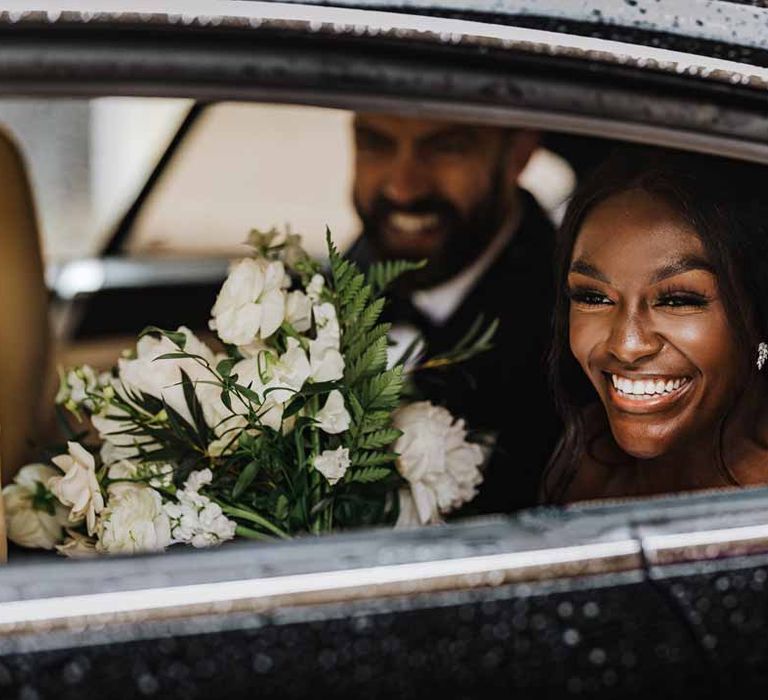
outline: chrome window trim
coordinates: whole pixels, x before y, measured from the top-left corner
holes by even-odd
[[[527,586],[532,595],[542,584],[586,585],[612,577],[655,580],[684,574],[685,568],[710,563],[744,569],[751,560],[764,564],[768,550],[768,488],[699,493],[608,504],[595,503],[560,509],[546,508],[527,511],[514,518],[489,518],[414,530],[374,530],[273,544],[236,543],[205,553],[179,549],[164,555],[69,563],[35,555],[13,566],[0,568],[0,648],[15,648],[43,635],[76,633],[85,644],[92,634],[150,624],[171,624],[242,615],[270,615],[290,610],[319,610],[330,606],[405,599],[428,601],[432,595],[475,591],[483,595],[513,584]]]

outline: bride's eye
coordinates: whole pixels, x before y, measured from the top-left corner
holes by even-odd
[[[568,290],[568,296],[573,303],[581,304],[589,306],[609,305],[613,303],[609,297],[600,291],[592,289],[577,288]]]
[[[672,291],[662,293],[658,298],[655,304],[656,306],[677,308],[702,308],[708,305],[709,299],[703,295],[693,292]]]

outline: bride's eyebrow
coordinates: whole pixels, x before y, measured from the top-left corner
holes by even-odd
[[[572,262],[568,273],[576,273],[596,279],[610,285],[609,278],[595,266],[584,259],[580,258]]]
[[[653,276],[652,282],[657,283],[663,280],[688,271],[697,270],[703,270],[714,275],[716,274],[714,267],[704,258],[697,256],[687,256],[672,261],[664,265],[656,270]]]

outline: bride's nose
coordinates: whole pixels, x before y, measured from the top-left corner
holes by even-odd
[[[634,364],[659,352],[663,345],[663,341],[655,329],[650,319],[640,310],[625,309],[617,311],[613,318],[607,345],[607,349],[616,359],[625,364]]]

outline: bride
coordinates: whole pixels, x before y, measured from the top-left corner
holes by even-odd
[[[573,197],[560,233],[556,257],[557,293],[549,374],[566,428],[543,479],[542,494],[545,502],[564,503],[582,500],[628,497],[711,488],[768,484],[768,395],[766,382],[768,351],[768,208],[765,204],[764,173],[758,168],[700,156],[629,147],[614,154]]]

